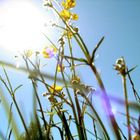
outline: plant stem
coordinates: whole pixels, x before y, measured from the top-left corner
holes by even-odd
[[[126,75],[123,75],[122,78],[123,85],[124,91],[125,100],[126,114],[127,123],[128,131],[128,139],[131,140],[132,139],[131,136],[130,121],[129,109],[128,100],[127,90],[126,83]]]
[[[8,91],[14,103],[20,118],[26,133],[29,140],[30,140],[30,136],[28,130],[28,129],[25,122],[21,112],[19,108],[18,104],[15,98],[15,95],[13,94],[15,94],[12,87],[10,80],[7,73],[5,69],[3,68],[5,76],[6,76],[6,79],[8,83],[8,86],[6,83],[2,78],[0,79],[3,83]]]
[[[100,76],[94,64],[92,63],[88,64],[90,65],[90,67],[92,70],[95,76],[102,91],[103,96],[103,100],[105,104],[106,108],[107,114],[111,122],[111,124],[117,139],[120,140],[121,138],[118,128],[118,125],[116,121],[113,113],[111,109],[112,109],[111,104],[107,95],[104,85]]]
[[[73,89],[75,100],[76,106],[78,115],[79,123],[79,127],[78,125],[79,129],[79,135],[80,139],[84,139],[87,140],[87,136],[85,130],[84,132],[85,128],[84,121],[83,119],[85,118],[81,115],[81,110],[80,106],[76,92],[76,88]],[[75,60],[71,59],[71,63],[73,75],[71,76],[74,77],[76,76],[75,65],[74,61]],[[70,55],[73,59],[73,55],[71,42],[68,36],[66,37],[68,37],[68,41],[70,53]]]
[[[32,78],[32,83],[34,90],[35,95],[39,105],[40,110],[42,117],[42,119],[44,123],[45,130],[47,131],[47,125],[48,125],[45,119],[44,112],[43,114],[43,109],[41,103],[41,102],[38,95],[35,84],[34,83]]]

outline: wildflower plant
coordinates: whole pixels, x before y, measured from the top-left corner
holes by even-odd
[[[4,67],[3,69],[5,77],[5,80],[1,75],[0,80],[7,90],[12,99],[12,102],[15,106],[25,131],[23,134],[19,134],[17,127],[16,121],[12,117],[11,130],[8,135],[9,139],[13,133],[15,139],[24,140],[44,140],[42,139],[52,140],[55,138],[53,132],[54,129],[59,132],[58,139],[67,140],[72,140],[76,139],[83,140],[87,140],[91,138],[98,140],[105,140],[118,139],[116,140],[127,139],[132,140],[133,123],[132,124],[133,119],[130,115],[130,107],[135,111],[140,110],[140,98],[134,87],[133,81],[130,76],[130,72],[134,70],[135,67],[129,70],[126,65],[125,61],[123,57],[117,60],[114,68],[122,77],[124,93],[124,101],[123,101],[126,111],[125,118],[126,116],[126,124],[127,134],[124,134],[120,127],[119,121],[117,123],[116,117],[112,110],[111,100],[104,85],[104,83],[98,70],[95,63],[95,56],[98,49],[101,45],[104,39],[104,37],[101,38],[90,54],[90,52],[84,40],[81,36],[77,27],[72,23],[79,19],[77,14],[72,11],[76,6],[76,0],[63,0],[59,3],[58,1],[54,0],[44,0],[44,7],[56,13],[60,21],[60,25],[54,24],[53,25],[54,28],[62,32],[58,38],[57,43],[54,43],[51,38],[45,35],[47,40],[49,41],[49,45],[44,47],[41,52],[34,52],[30,50],[25,51],[21,56],[24,61],[26,67],[22,67],[18,68],[20,70],[29,74],[28,77],[31,83],[33,91],[33,117],[31,120],[30,126],[27,125],[19,107],[15,95],[16,91],[20,88],[22,88],[22,84],[18,86],[14,89],[7,72],[5,66],[8,66],[14,68],[14,66],[8,63],[3,63]],[[101,105],[104,107],[104,116],[108,118],[109,124],[108,124],[112,131],[112,134],[109,133],[104,121],[99,114],[92,101],[96,93],[96,90],[93,86],[83,82],[76,69],[78,66],[79,68],[85,64],[91,71],[91,75],[95,76],[97,82],[100,90]],[[130,82],[137,102],[132,104],[128,101],[127,87],[126,83],[127,77]],[[54,65],[54,75],[52,76],[42,71],[43,67],[47,71],[47,62],[53,60],[55,61]],[[85,57],[79,58],[75,56],[73,49],[73,42],[74,40]],[[135,132],[133,139],[136,140],[140,138],[139,129],[140,122],[138,121],[138,127]],[[50,102],[46,110],[44,107],[45,105],[43,104],[39,95],[41,95],[46,98],[46,102]],[[39,84],[45,88],[45,89],[43,94],[38,91]],[[3,95],[2,99],[5,103],[5,109],[8,113],[7,104],[8,104]],[[92,123],[89,127],[86,124],[87,118]],[[42,65],[42,59],[44,59],[46,63],[44,67]],[[31,57],[35,58],[33,61]]]

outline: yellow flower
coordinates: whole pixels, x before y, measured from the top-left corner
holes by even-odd
[[[133,135],[133,140],[140,140],[140,135],[136,134]]]
[[[62,64],[58,64],[57,71],[59,72],[63,72],[65,68],[66,67]]]
[[[62,5],[63,7],[68,10],[68,9],[72,8],[76,6],[76,0],[67,0],[64,2],[63,0]]]
[[[24,51],[25,56],[27,57],[31,57],[33,53],[33,51],[31,50],[28,50]]]
[[[61,11],[60,14],[61,18],[66,21],[70,20],[70,19],[74,20],[78,20],[78,15],[74,13],[73,15],[69,10],[65,10],[65,9]]]
[[[68,31],[64,31],[64,36],[70,39],[72,38],[73,34],[71,31],[67,30]]]
[[[44,48],[42,53],[45,59],[46,58],[50,58],[54,57],[54,56],[57,52],[57,48],[53,47],[55,46],[49,46],[51,47],[46,47]]]
[[[60,13],[60,16],[66,21],[70,19],[71,15],[70,11],[66,10],[62,10]]]
[[[49,89],[51,93],[56,92],[54,91],[59,92],[61,92],[63,88],[62,87],[62,86],[55,85],[55,86],[54,88],[54,83]]]
[[[72,20],[78,20],[78,15],[76,14],[72,14],[71,16]]]
[[[70,40],[72,38],[73,34],[71,31],[67,31],[67,36]]]

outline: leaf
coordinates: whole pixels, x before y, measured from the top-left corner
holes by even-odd
[[[138,66],[133,67],[133,68],[129,70],[129,73],[127,69],[127,71],[128,77],[131,84],[134,95],[137,101],[140,102],[140,98],[134,86],[134,84],[130,75],[130,72],[136,68]]]
[[[63,57],[69,59],[81,62],[83,62],[87,63],[87,61],[85,59],[81,58],[77,58],[69,56],[64,55]]]
[[[9,86],[11,91],[12,91],[12,86],[8,75],[4,67],[3,66],[3,70],[7,80]]]
[[[96,52],[98,48],[99,48],[105,37],[103,36],[94,49],[92,53],[92,57],[91,60],[94,61],[95,55]]]
[[[138,67],[136,66],[138,65],[135,66],[129,70],[128,70],[126,74],[130,73],[131,72]]]
[[[23,86],[24,85],[20,85],[14,89],[14,95],[15,93],[19,88]]]

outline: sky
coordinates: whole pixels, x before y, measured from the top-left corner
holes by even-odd
[[[140,92],[139,88],[140,74],[140,63],[139,59],[140,43],[140,7],[140,0],[119,0],[115,1],[111,0],[77,0],[77,6],[73,11],[79,15],[79,20],[74,23],[79,29],[79,31],[91,53],[94,48],[103,35],[105,38],[98,51],[97,54],[96,62],[95,62],[103,80],[107,91],[109,95],[117,97],[122,99],[124,98],[122,89],[121,78],[113,68],[113,65],[117,59],[123,56],[129,69],[137,65],[139,66],[131,74],[136,88],[138,92]],[[22,83],[23,87],[18,91],[17,95],[17,99],[25,114],[27,121],[29,124],[32,101],[32,97],[31,95],[32,89],[30,83],[28,79],[28,75],[15,71],[9,68],[6,68],[7,71],[14,86],[18,85]],[[97,89],[99,88],[95,79],[94,74],[92,77],[89,68],[83,66],[81,69],[77,69],[77,71],[80,75],[84,83],[93,86]],[[4,40],[0,39],[0,61],[5,61],[10,62],[15,64],[15,52],[9,51],[6,47],[6,50],[1,43]],[[29,0],[38,9],[38,13],[43,15],[43,19],[45,14],[48,16],[47,10],[43,9],[42,5],[42,1],[38,0]],[[2,8],[6,6],[11,7],[8,0],[0,0],[0,17],[3,17],[3,13]],[[0,115],[2,116],[2,121],[0,121],[0,131],[4,132],[2,123],[4,122],[6,129],[7,127],[7,119],[3,112],[4,111],[0,111]],[[96,97],[92,100],[99,111],[99,113],[103,118],[103,111],[101,111],[101,105],[97,103],[99,97]],[[134,101],[134,96],[131,87],[130,83],[128,81],[128,95],[130,101]],[[125,120],[120,114],[116,114],[117,121],[119,121],[122,129],[127,129],[123,124]],[[112,105],[114,109],[124,112],[125,108],[113,102],[112,101]],[[75,42],[73,42],[75,47],[75,51],[74,52],[76,56],[81,57],[83,56],[79,50]],[[43,46],[45,42],[44,36],[40,36],[40,42],[37,42],[38,45]],[[15,117],[19,122],[20,131],[24,131],[21,124],[17,117]],[[132,112],[132,116],[138,117],[138,113]],[[42,93],[44,92],[44,88],[40,88],[38,92]],[[53,72],[50,66],[50,69],[45,70],[49,73]],[[51,33],[51,36],[54,40],[55,36],[55,33]],[[46,100],[40,95],[40,97],[45,104]],[[11,17],[6,17],[8,21],[12,21]],[[0,70],[1,76],[5,76],[4,75],[1,68]],[[2,29],[2,27],[0,23],[0,33]],[[41,30],[44,29],[46,34],[46,28],[41,28]],[[3,109],[0,104],[0,110],[4,110]],[[7,36],[7,41],[11,42]],[[4,91],[5,94],[9,94],[5,90]],[[33,18],[35,21],[39,19]],[[10,101],[10,97],[6,97]],[[1,82],[0,87],[3,87]],[[51,65],[53,63],[47,62]],[[48,21],[47,17],[44,18]],[[35,32],[36,35],[39,32]],[[12,48],[12,44],[10,47]],[[13,111],[16,115],[17,114]]]

